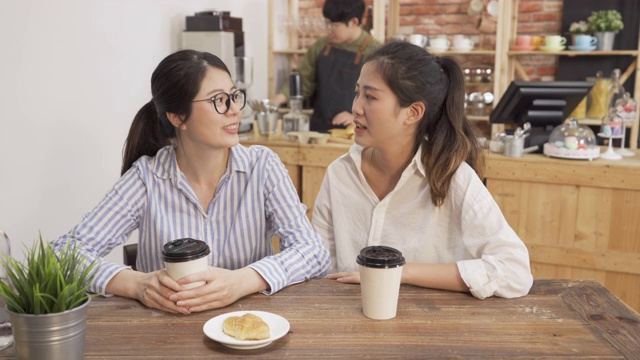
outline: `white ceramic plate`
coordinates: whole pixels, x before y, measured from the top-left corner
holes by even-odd
[[[203,329],[205,335],[211,339],[231,348],[244,350],[260,348],[268,345],[284,336],[288,333],[290,326],[289,322],[284,318],[278,315],[272,313],[260,311],[236,311],[217,316],[209,320],[204,324]],[[247,313],[251,313],[262,318],[266,322],[270,329],[270,338],[262,340],[238,340],[224,333],[222,327],[224,320],[231,316],[241,316]]]

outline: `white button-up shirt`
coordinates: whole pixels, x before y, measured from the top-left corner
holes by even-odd
[[[407,262],[420,263],[456,263],[462,278],[474,296],[483,298],[495,295],[508,298],[526,295],[532,284],[528,252],[526,247],[506,221],[495,201],[472,168],[466,163],[461,164],[452,179],[449,191],[442,206],[436,207],[432,202],[425,168],[419,150],[403,173],[396,187],[383,199],[379,200],[366,181],[361,169],[362,146],[354,145],[349,152],[332,163],[328,168],[315,204],[313,215],[313,226],[323,237],[332,257],[331,272],[357,270],[356,258],[362,248],[374,245],[384,245],[393,247],[401,251]]]

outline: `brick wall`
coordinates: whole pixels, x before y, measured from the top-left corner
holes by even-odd
[[[400,0],[400,34],[422,33],[430,36],[441,35],[465,34],[474,38],[481,47],[491,49],[495,44],[495,34],[481,32],[477,28],[481,15],[470,16],[467,12],[469,7],[470,0]],[[518,33],[533,35],[560,34],[563,0],[520,0],[518,11]],[[520,61],[532,81],[541,80],[552,80],[557,70],[557,56],[528,56],[520,57]],[[299,0],[299,15],[321,15],[321,10],[324,0]],[[471,62],[492,63],[491,57],[468,57],[462,61]],[[367,5],[372,5],[373,0],[366,0]],[[489,1],[484,0],[485,4]]]

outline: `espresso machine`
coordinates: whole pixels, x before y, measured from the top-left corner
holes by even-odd
[[[238,88],[247,91],[253,80],[253,59],[245,56],[244,34],[242,28],[242,18],[230,17],[230,11],[208,11],[199,12],[192,16],[186,16],[186,29],[182,34],[182,49],[190,49],[212,53],[220,58],[228,68],[234,82]],[[253,122],[252,117],[252,109],[247,105],[243,111],[239,132],[249,131]]]

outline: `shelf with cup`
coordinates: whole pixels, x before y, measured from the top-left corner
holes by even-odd
[[[635,58],[622,73],[620,80],[623,85],[629,77],[635,77],[635,85],[633,89],[633,98],[640,103],[640,35],[638,44],[635,49],[627,50],[609,50],[577,51],[569,49],[558,51],[528,50],[512,50],[518,41],[517,25],[519,0],[500,1],[500,12],[503,16],[502,31],[498,31],[498,38],[495,45],[505,50],[496,54],[497,63],[501,65],[495,67],[495,80],[498,84],[497,88],[501,90],[496,92],[495,104],[511,82],[517,76],[524,81],[531,81],[529,76],[520,62],[520,56],[556,56],[579,57],[591,57],[595,60],[599,57],[612,56],[624,56]],[[636,120],[630,127],[631,133],[629,139],[630,148],[637,149],[640,124]],[[580,124],[597,126],[601,124],[601,119],[581,119]],[[560,48],[561,43],[549,45]],[[493,131],[499,131],[502,126],[498,126]],[[593,61],[595,68],[599,61]],[[634,31],[629,28],[624,31]],[[636,30],[640,33],[640,29]]]

